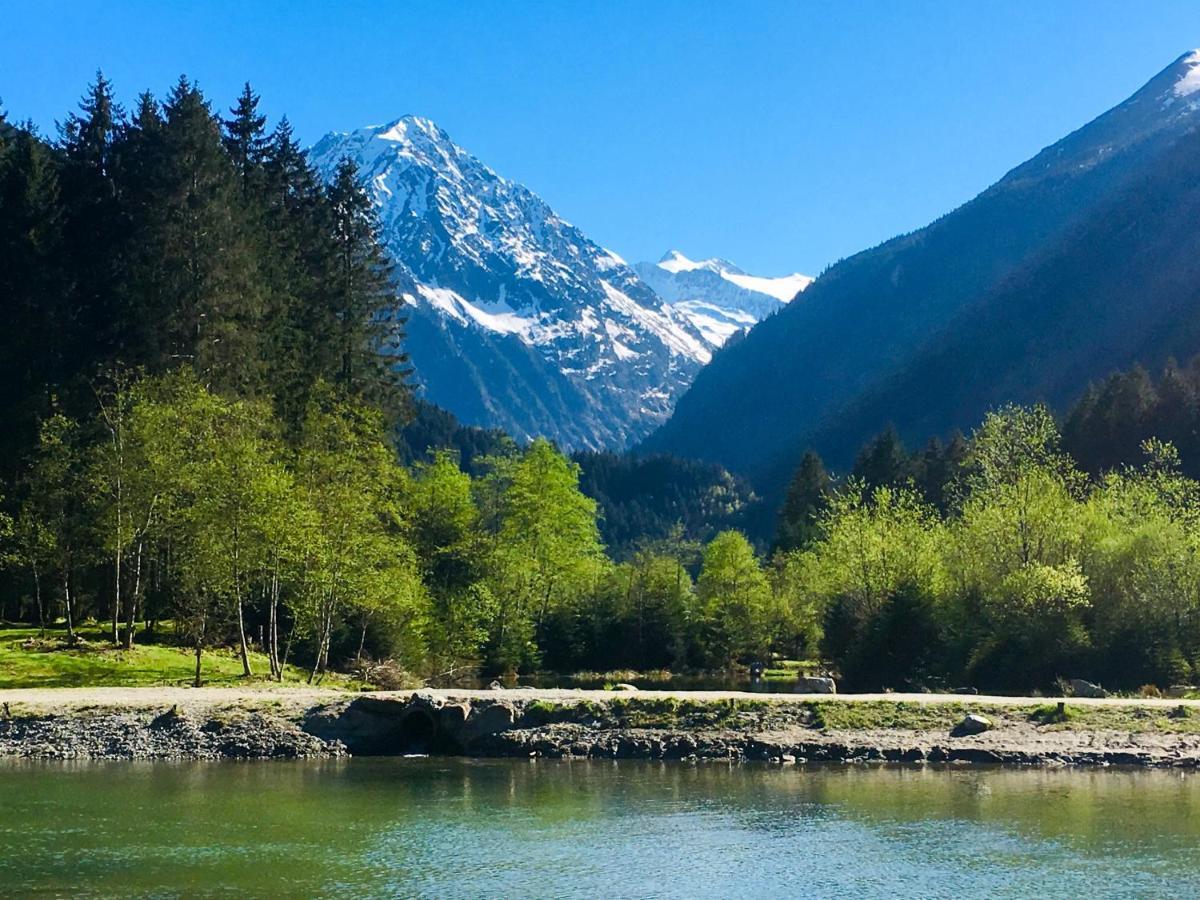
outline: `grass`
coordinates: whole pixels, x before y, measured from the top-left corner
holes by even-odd
[[[969,710],[961,703],[932,704],[912,702],[873,701],[853,702],[831,701],[810,701],[805,704],[816,727],[834,730],[948,730],[956,725]]]
[[[772,665],[766,668],[763,673],[763,679],[770,681],[794,681],[801,675],[821,668],[818,660],[795,660],[785,659],[774,661]]]
[[[1133,733],[1200,733],[1200,711],[1183,706],[1172,708],[1128,706],[1065,706],[1060,713],[1056,704],[1047,704],[1027,713],[1029,719],[1049,730],[1076,730],[1121,731]]]
[[[191,685],[194,675],[194,655],[191,649],[160,643],[136,643],[130,651],[112,647],[102,626],[91,623],[76,630],[81,642],[74,648],[66,647],[65,630],[58,628],[48,630],[46,641],[40,641],[38,628],[20,627],[0,627],[0,689],[21,688],[119,686],[123,687]],[[269,664],[266,655],[251,652],[251,666],[256,675],[248,679],[243,676],[240,658],[232,648],[205,649],[202,659],[202,680],[205,685],[241,686],[248,684],[274,685],[267,677]],[[307,672],[288,665],[283,684],[307,682]],[[325,680],[325,686],[349,686],[348,679],[330,677]]]

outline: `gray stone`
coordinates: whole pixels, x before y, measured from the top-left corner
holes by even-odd
[[[986,717],[981,715],[972,713],[965,716],[951,732],[952,736],[974,735],[983,733],[989,730],[993,727],[992,721]]]
[[[1200,691],[1200,687],[1193,685],[1171,685],[1166,693],[1166,697],[1177,699],[1185,697],[1188,693],[1194,693]]]
[[[1069,683],[1073,696],[1081,698],[1105,698],[1109,694],[1100,686],[1078,678],[1072,678]]]
[[[617,691],[639,691],[639,688],[634,685],[626,683],[618,683],[612,686],[612,690]]]
[[[835,680],[829,677],[807,676],[801,676],[797,677],[796,692],[800,693],[833,694],[837,693]]]
[[[463,732],[464,740],[471,740],[486,735],[508,730],[512,727],[518,716],[515,706],[509,701],[501,700],[484,707],[476,707],[472,709],[466,720]]]

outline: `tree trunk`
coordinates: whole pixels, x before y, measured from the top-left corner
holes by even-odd
[[[356,663],[361,663],[368,629],[368,615],[364,613],[362,620],[362,624],[360,636],[360,641],[357,652],[356,659]]]
[[[243,666],[243,673],[244,677],[250,677],[252,674],[248,653],[248,646],[244,626],[243,603],[240,588],[235,589],[237,605],[237,616],[240,647],[240,653]]]
[[[268,606],[269,614],[268,629],[266,638],[271,677],[275,680],[281,680],[281,674],[278,653],[278,640],[277,619],[278,597],[278,578],[277,573],[273,572]]]
[[[127,650],[132,648],[137,613],[141,594],[142,578],[142,565],[144,542],[139,541],[135,561],[134,587],[127,606],[126,629],[124,637],[124,646]]]
[[[295,632],[295,628],[293,623],[293,627],[288,633],[287,641],[285,645],[283,657],[280,661],[279,669],[280,671],[279,680],[282,681],[283,676],[283,672],[286,668],[289,659]]]
[[[120,625],[122,602],[121,592],[122,558],[122,552],[119,547],[114,553],[114,596],[111,627],[111,640],[115,647],[120,641],[119,629]],[[118,536],[121,528],[118,523]],[[118,507],[118,516],[120,515]]]
[[[41,588],[40,572],[36,564],[33,564],[32,570],[35,586],[35,595],[38,611],[39,620],[40,638],[45,639],[46,630],[45,611]]]
[[[69,569],[64,568],[62,575],[62,579],[64,602],[64,607],[68,636],[68,644],[73,645],[76,643],[72,612],[72,605],[70,587],[70,574]]]
[[[194,687],[201,688],[201,664],[202,650],[206,632],[207,620],[207,612],[200,617],[200,622],[199,627],[196,633],[195,646],[195,666]]]

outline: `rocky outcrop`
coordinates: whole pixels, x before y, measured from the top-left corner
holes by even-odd
[[[989,705],[985,715],[965,712],[958,704],[897,702],[893,713],[869,706],[857,711],[851,701],[676,694],[548,691],[406,692],[291,698],[286,693],[214,703],[204,691],[180,693],[179,706],[64,706],[56,702],[11,711],[0,705],[0,755],[74,759],[217,759],[442,753],[484,757],[571,757],[793,762],[861,762],[1200,767],[1200,735],[1185,727],[1138,725],[1153,722],[1147,709],[1133,710],[1134,727],[1124,730],[1080,727],[1080,717],[1066,727],[1044,726],[1035,714],[1040,707]],[[1174,706],[1159,704],[1168,719],[1194,717],[1196,708],[1183,701]]]
[[[164,711],[104,711],[58,715],[0,717],[0,756],[70,759],[246,759],[335,757],[347,755],[347,747],[335,738],[324,739],[305,731],[291,721],[261,712],[234,711],[216,716],[197,716],[171,708]]]

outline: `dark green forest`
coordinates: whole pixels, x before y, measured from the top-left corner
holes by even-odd
[[[543,439],[521,445],[502,433],[469,427],[412,394],[404,348],[404,317],[371,204],[349,162],[326,184],[316,176],[285,120],[269,126],[250,87],[221,110],[183,78],[161,100],[145,92],[126,110],[100,76],[52,137],[0,120],[0,620],[32,623],[74,645],[81,622],[102,623],[112,645],[168,639],[194,650],[198,682],[207,648],[235,647],[246,673],[280,677],[288,662],[305,666],[314,678],[381,659],[419,679],[481,673],[634,669],[716,670],[768,659],[812,660],[853,688],[1050,688],[1058,678],[1084,676],[1117,687],[1189,683],[1200,677],[1200,435],[1200,365],[1170,366],[1155,380],[1137,367],[1093,386],[1059,421],[1043,406],[996,408],[967,436],[955,433],[908,451],[894,428],[866,443],[849,473],[829,473],[816,453],[800,459],[779,512],[722,467],[661,455],[564,454]],[[266,654],[270,673],[251,673],[251,648]]]

